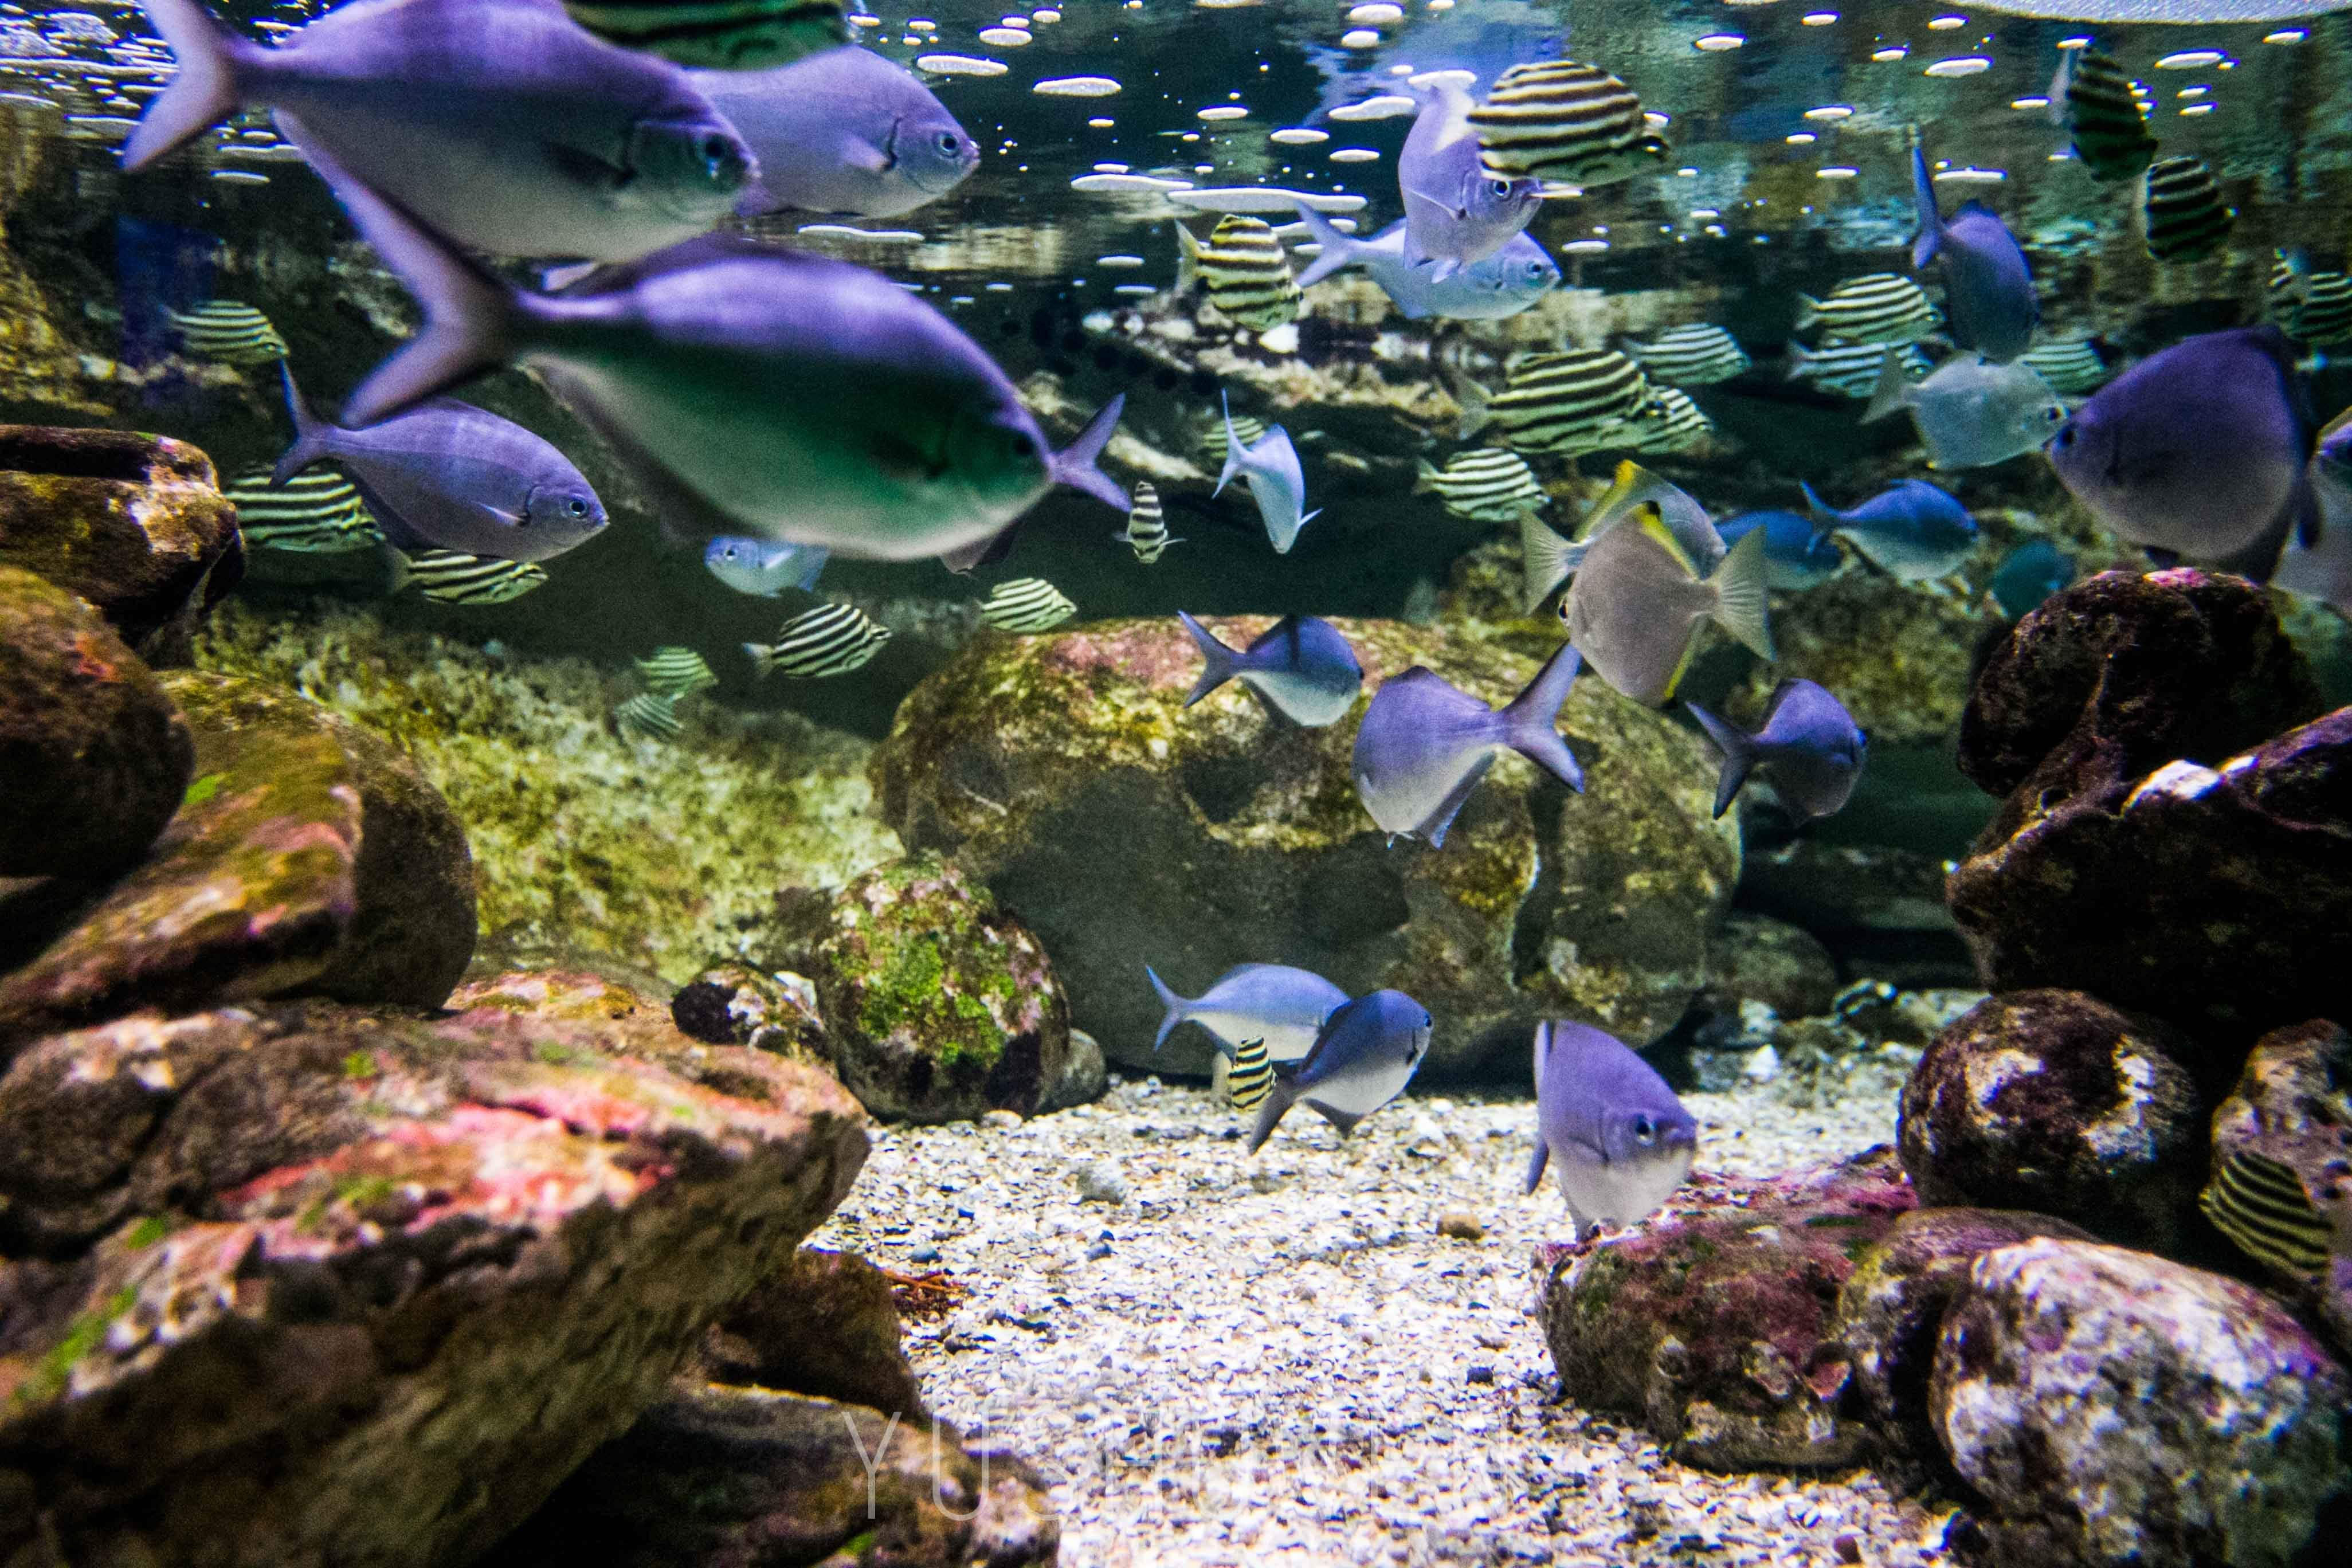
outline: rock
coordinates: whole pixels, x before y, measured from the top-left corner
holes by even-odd
[[[1783,1018],[1801,1018],[1826,1013],[1839,990],[1837,965],[1828,949],[1810,932],[1785,921],[1736,910],[1726,917],[1711,948],[1708,979],[1696,1000],[1698,1006],[1714,1014],[1738,1014],[1743,1003],[1759,1002]]]
[[[875,1568],[1025,1568],[1056,1562],[1060,1531],[1036,1473],[1004,1456],[970,1450],[951,1426],[921,1428],[856,1407],[786,1394],[722,1386],[679,1387],[621,1437],[600,1449],[522,1531],[483,1561],[488,1568],[794,1568],[868,1564]]]
[[[1467,1210],[1451,1209],[1441,1213],[1435,1225],[1438,1236],[1455,1239],[1475,1242],[1484,1239],[1486,1231],[1476,1215]]]
[[[2209,1104],[2178,1059],[2186,1044],[2177,1031],[2072,992],[2041,990],[1992,996],[1958,1019],[1931,1043],[1904,1088],[1897,1131],[1903,1163],[1924,1205],[2017,1209],[2065,1215],[2100,1238],[2164,1251],[2206,1237],[2194,1198],[2203,1183]]]
[[[676,992],[669,1005],[672,1018],[678,1030],[708,1043],[745,1045],[829,1067],[831,1058],[814,982],[785,970],[770,974],[740,964],[723,964],[707,970]]]
[[[1129,1194],[1128,1184],[1114,1163],[1105,1160],[1094,1160],[1082,1164],[1074,1173],[1074,1182],[1079,1201],[1116,1205],[1125,1202]]]
[[[1934,1423],[1954,1467],[1986,1502],[1977,1521],[2000,1568],[2077,1564],[2089,1568],[2286,1568],[2314,1545],[2324,1510],[2347,1486],[2344,1408],[2352,1396],[2352,1378],[2292,1316],[2255,1288],[2145,1254],[2082,1241],[2038,1238],[1983,1254],[1945,1318],[1929,1389]]]
[[[932,854],[894,862],[857,879],[833,900],[795,889],[779,900],[775,960],[814,979],[835,1068],[845,1085],[877,1116],[927,1122],[972,1119],[992,1106],[1034,1114],[1066,1074],[1069,1047],[1068,1005],[1038,938],[956,866]]]
[[[1070,991],[1073,1016],[1120,1067],[1208,1076],[1212,1051],[1195,1030],[1150,1046],[1161,1013],[1140,971],[1148,962],[1176,989],[1193,994],[1235,963],[1277,961],[1315,969],[1353,994],[1392,985],[1430,1007],[1438,1026],[1423,1073],[1441,1077],[1521,1064],[1525,1027],[1547,1014],[1586,1019],[1640,1044],[1671,1028],[1703,979],[1706,942],[1738,878],[1736,830],[1710,820],[1713,766],[1696,735],[1584,679],[1563,709],[1563,728],[1588,770],[1588,793],[1574,798],[1514,754],[1498,759],[1440,849],[1387,845],[1357,800],[1350,771],[1353,722],[1305,730],[1274,720],[1236,684],[1184,709],[1200,658],[1178,625],[1158,619],[1102,623],[1058,635],[977,641],[909,695],[870,769],[884,816],[912,847],[943,848],[1033,925]],[[1465,631],[1339,621],[1366,669],[1365,691],[1418,662],[1494,703],[1517,695],[1538,668],[1532,658]],[[1214,624],[1227,642],[1244,641],[1272,623],[1245,616]]]
[[[1771,613],[1772,641],[1780,658],[1770,665],[1756,665],[1731,707],[1742,721],[1762,713],[1779,679],[1810,679],[1832,690],[1871,738],[1874,748],[1923,742],[1947,745],[1969,694],[1970,648],[1993,617],[1975,600],[1927,584],[1901,583],[1859,565],[1799,594],[1774,594]]]
[[[761,1279],[706,1337],[700,1372],[709,1380],[844,1401],[921,1424],[930,1419],[901,1342],[901,1324],[887,1277],[861,1256],[803,1247],[774,1275]]]
[[[1580,1404],[1627,1416],[1648,1427],[1674,1459],[1705,1468],[1836,1468],[1858,1462],[1872,1451],[1872,1432],[1843,1407],[1851,1369],[1832,1321],[1839,1295],[1856,1265],[1915,1202],[1890,1152],[1880,1148],[1841,1164],[1752,1184],[1696,1178],[1657,1220],[1602,1245],[1549,1245],[1538,1250],[1539,1316],[1566,1393]]]
[[[1918,989],[1975,983],[1975,969],[1945,900],[1949,863],[1937,855],[1883,845],[1835,845],[1802,837],[1787,843],[1748,850],[1744,858],[1738,908],[1801,926],[1826,946],[1843,972],[1872,974]]]
[[[526,1516],[584,1458],[655,1401],[712,1321],[784,1260],[845,1192],[866,1155],[862,1113],[835,1082],[765,1054],[592,1021],[488,1008],[436,1018],[310,1000],[161,1019],[147,1014],[30,1043],[0,1079],[0,1497],[30,1496],[37,1508],[0,1510],[0,1561],[441,1563],[472,1559]]]
[[[232,1001],[299,993],[426,1007],[438,1005],[467,968],[476,929],[471,865],[463,832],[445,802],[394,748],[292,692],[225,677],[173,671],[162,682],[194,730],[194,781],[147,860],[113,885],[30,961],[0,981],[0,1044],[115,1016],[136,1006],[184,1011]]]
[[[1952,1300],[1966,1285],[1971,1263],[1985,1252],[2040,1236],[2090,1241],[2088,1234],[2062,1219],[2025,1212],[1958,1207],[1916,1209],[1897,1218],[1878,1246],[1864,1255],[1841,1290],[1836,1310],[1837,1335],[1853,1371],[1849,1397],[1863,1417],[1874,1426],[1888,1452],[1916,1460],[1941,1460],[1927,1395],[1940,1325]]]
[[[2231,1095],[2222,1101],[2212,1121],[2212,1167],[2215,1173],[2234,1157],[2250,1154],[2276,1163],[2300,1181],[2305,1201],[2330,1234],[2323,1247],[2328,1260],[2316,1269],[2282,1255],[2274,1244],[2247,1247],[2231,1237],[2271,1279],[2316,1313],[2342,1350],[2352,1353],[2352,1032],[2323,1020],[2273,1032],[2256,1044]],[[2225,1237],[2236,1226],[2222,1225]]]
[[[1067,1109],[1094,1102],[1107,1091],[1108,1081],[1108,1068],[1101,1044],[1093,1036],[1081,1029],[1071,1028],[1063,1073],[1044,1097],[1038,1109],[1048,1111]]]
[[[0,877],[83,876],[129,864],[147,849],[181,804],[194,764],[194,743],[187,724],[154,677],[86,602],[27,572],[0,564]]]
[[[242,576],[243,553],[234,507],[218,490],[211,460],[196,447],[169,438],[115,430],[0,426],[0,563],[25,568],[88,600],[151,665],[185,664],[195,623]]]

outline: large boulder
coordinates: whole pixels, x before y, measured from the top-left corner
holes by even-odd
[[[2256,1044],[2237,1083],[2212,1119],[2212,1163],[2215,1178],[2204,1199],[2220,1229],[2280,1287],[2292,1292],[2317,1314],[2342,1350],[2352,1353],[2352,1032],[2323,1020],[2273,1032]],[[2243,1206],[2222,1201],[2221,1172],[2232,1162],[2267,1163],[2270,1177],[2242,1168],[2233,1185],[2248,1194]],[[2301,1188],[2300,1201],[2285,1188],[2289,1180]]]
[[[803,1247],[776,1274],[761,1279],[707,1336],[698,1369],[708,1380],[841,1400],[919,1423],[931,1419],[901,1342],[901,1325],[889,1279],[862,1256]]]
[[[86,602],[25,570],[0,564],[0,877],[80,875],[123,866],[144,853],[179,806],[194,763],[190,728],[153,675]]]
[[[719,1315],[786,1259],[848,1189],[867,1148],[861,1111],[832,1079],[751,1049],[703,1046],[668,1030],[487,1006],[440,1018],[310,1000],[163,1020],[147,1014],[30,1043],[0,1078],[0,1436],[1,1561],[439,1564],[477,1557],[656,1399]]]
[[[1877,747],[1922,742],[1946,744],[1968,699],[1971,648],[1993,616],[1976,601],[1930,584],[1906,584],[1859,565],[1801,593],[1774,595],[1771,626],[1777,662],[1756,668],[1745,682],[1747,695],[1732,703],[1742,714],[1761,713],[1777,681],[1792,677],[1811,679],[1833,691]]]
[[[2331,1500],[2352,1484],[2346,1419],[2352,1378],[2294,1317],[2256,1288],[2146,1254],[2078,1240],[2036,1239],[1987,1252],[1971,1266],[1968,1285],[1946,1313],[1929,1391],[1934,1423],[1953,1466],[1985,1501],[1978,1519],[1993,1568],[2274,1568],[2326,1561],[2315,1543]]]
[[[1499,758],[1439,848],[1387,842],[1358,802],[1349,765],[1357,717],[1380,682],[1418,663],[1497,706],[1529,682],[1538,661],[1465,631],[1372,621],[1339,621],[1366,670],[1357,714],[1323,729],[1298,728],[1268,713],[1236,682],[1186,710],[1201,659],[1174,620],[1107,622],[1055,636],[981,639],[914,690],[870,765],[883,814],[911,848],[944,848],[1037,931],[1069,993],[1073,1018],[1121,1066],[1206,1074],[1212,1049],[1195,1030],[1151,1048],[1160,1010],[1142,971],[1149,963],[1176,989],[1193,994],[1234,963],[1276,961],[1314,969],[1352,994],[1394,986],[1426,1005],[1438,1025],[1424,1072],[1454,1076],[1523,1061],[1518,1028],[1543,1015],[1584,1018],[1639,1044],[1672,1027],[1706,976],[1706,943],[1738,878],[1736,827],[1710,819],[1715,763],[1697,736],[1586,679],[1576,683],[1561,722],[1587,773],[1587,792],[1576,797],[1514,754]],[[1238,646],[1272,624],[1261,616],[1213,622],[1223,639]]]

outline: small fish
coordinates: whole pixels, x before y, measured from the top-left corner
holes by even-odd
[[[1210,461],[1223,463],[1229,450],[1228,431],[1234,432],[1244,447],[1255,444],[1265,435],[1269,426],[1266,421],[1245,416],[1237,418],[1231,416],[1228,407],[1223,423],[1213,422],[1202,437],[1201,449]]]
[[[2352,340],[2352,278],[2343,273],[2312,270],[2306,258],[2299,252],[2284,261],[2290,273],[2292,310],[2283,324],[2291,336],[2305,343],[2323,346],[2337,345]]]
[[[1489,397],[1474,383],[1463,386],[1465,414],[1457,434],[1464,439],[1489,427],[1514,451],[1572,455],[1603,449],[1619,430],[1654,395],[1639,363],[1615,350],[1572,350],[1525,353],[1511,363],[1503,391]]]
[[[2311,526],[2289,535],[2271,584],[2330,605],[2347,617],[2352,617],[2352,416],[2339,415],[2322,433],[2307,470],[2317,513]]]
[[[777,542],[746,536],[722,535],[711,539],[704,549],[703,561],[709,573],[736,592],[754,596],[778,597],[786,587],[813,591],[832,555],[826,547]]]
[[[1827,689],[1810,680],[1792,679],[1780,681],[1770,696],[1763,723],[1752,733],[1692,703],[1685,706],[1721,752],[1722,765],[1713,815],[1721,818],[1752,772],[1762,770],[1781,801],[1801,822],[1830,816],[1844,806],[1858,781],[1866,757],[1867,739],[1843,705]]]
[[[1126,540],[1139,563],[1153,564],[1171,544],[1184,541],[1170,536],[1156,488],[1147,481],[1139,481],[1133,488],[1133,500],[1125,533],[1113,536]]]
[[[1398,158],[1398,184],[1406,218],[1405,259],[1417,268],[1426,266],[1432,283],[1443,283],[1464,268],[1490,257],[1528,226],[1542,199],[1538,180],[1483,168],[1480,142],[1471,123],[1472,103],[1460,83],[1447,79],[1430,88]]]
[[[747,70],[778,67],[847,42],[852,35],[838,0],[565,0],[565,8],[587,31],[621,47],[646,50],[681,66]]]
[[[2113,374],[2092,342],[2084,338],[2045,342],[2028,350],[2020,359],[2055,392],[2065,397],[2091,391],[2105,382]]]
[[[740,134],[757,161],[757,174],[738,199],[736,211],[744,217],[782,209],[862,217],[896,217],[950,193],[976,169],[981,151],[952,114],[914,72],[867,49],[855,46],[835,48],[765,70],[691,70],[688,78]]]
[[[1571,1223],[1580,1239],[1597,1224],[1628,1228],[1653,1215],[1687,1175],[1695,1154],[1698,1125],[1656,1071],[1616,1037],[1591,1026],[1559,1019],[1539,1024],[1535,1034],[1533,1072],[1537,1099],[1537,1135],[1524,1189],[1533,1194],[1549,1167],[1568,1205]]]
[[[2265,283],[2265,304],[2267,315],[2283,328],[2292,332],[2294,313],[2301,302],[2304,274],[2306,268],[2285,250],[2273,247],[2273,264]]]
[[[534,563],[502,558],[482,557],[445,550],[432,549],[400,553],[395,590],[414,584],[430,600],[455,605],[485,605],[509,602],[544,584],[549,580],[545,569]]]
[[[2210,166],[2200,157],[2178,156],[2161,159],[2149,165],[2145,174],[2145,247],[2149,257],[2160,262],[2185,261],[2200,258],[2218,247],[2232,225],[2236,210],[2224,205]]]
[[[222,299],[205,301],[187,312],[168,310],[167,316],[187,355],[233,365],[257,364],[284,360],[289,351],[286,342],[263,313],[253,306]]]
[[[719,685],[719,679],[699,653],[688,647],[668,646],[657,648],[652,656],[633,661],[648,691],[657,696],[679,697]]]
[[[2309,1277],[2328,1269],[2334,1256],[2334,1234],[2328,1222],[2314,1205],[2301,1176],[2289,1165],[2252,1150],[2239,1150],[2221,1162],[2209,1185],[2200,1194],[2200,1207],[2218,1229],[2251,1258],[2288,1274]]]
[[[1176,287],[1181,294],[1197,279],[1204,285],[1208,302],[1226,317],[1252,331],[1265,331],[1297,320],[1301,307],[1301,289],[1292,273],[1287,252],[1271,226],[1263,220],[1236,213],[1222,216],[1205,245],[1181,223],[1176,226],[1181,250]]]
[[[1238,679],[1281,715],[1304,727],[1324,727],[1337,721],[1351,709],[1361,685],[1361,666],[1344,636],[1327,620],[1297,615],[1286,617],[1237,653],[1189,615],[1179,611],[1179,618],[1203,656],[1204,668],[1184,705],[1189,708],[1229,680]]]
[[[1579,794],[1583,788],[1582,770],[1554,725],[1580,666],[1577,648],[1566,645],[1555,652],[1517,699],[1498,711],[1419,665],[1382,683],[1365,715],[1353,745],[1352,772],[1360,797],[1377,826],[1393,839],[1420,837],[1441,848],[1449,827],[1501,749],[1517,750]]]
[[[1862,421],[1866,424],[1907,408],[1934,468],[1987,467],[2042,446],[2067,417],[2063,403],[2042,380],[2022,362],[1993,366],[1971,353],[1952,355],[1917,385],[1910,383],[1893,356],[1885,362]]]
[[[1638,97],[1622,79],[1601,68],[1564,59],[1516,64],[1497,77],[1485,100],[1470,110],[1467,121],[1479,143],[1482,165],[1490,173],[1508,177],[1527,177],[1590,189],[1663,167],[1669,153],[1667,142],[1651,127]]]
[[[1007,633],[1028,634],[1040,633],[1068,621],[1077,614],[1075,604],[1045,580],[1033,577],[1010,580],[995,585],[981,607],[981,619],[986,625]]]
[[[2051,121],[2067,132],[2075,155],[2095,181],[2105,183],[2133,178],[2147,167],[2159,145],[2147,128],[2146,111],[2132,90],[2128,76],[2110,56],[2088,47],[2064,52],[2047,93]]]
[[[1904,479],[1847,511],[1832,509],[1803,481],[1799,482],[1818,534],[1845,537],[1877,568],[1902,581],[1926,581],[1944,577],[1958,570],[1976,546],[1979,531],[1971,515],[1948,492],[1924,481]]]
[[[1775,658],[1769,625],[1764,533],[1752,530],[1709,571],[1699,565],[1652,502],[1641,506],[1634,515],[1592,537],[1560,611],[1572,642],[1609,686],[1634,701],[1655,707],[1671,698],[1699,645],[1706,622],[1712,620],[1767,662]]]
[[[1234,1054],[1241,1040],[1255,1037],[1264,1044],[1273,1060],[1296,1060],[1308,1054],[1327,1018],[1349,999],[1342,989],[1310,971],[1280,964],[1247,963],[1228,970],[1197,998],[1185,998],[1171,991],[1149,965],[1146,973],[1165,1012],[1153,1043],[1157,1051],[1174,1029],[1188,1022],[1204,1028],[1226,1053]]]
[[[852,605],[835,603],[820,605],[785,622],[772,645],[743,644],[760,678],[777,672],[798,679],[820,679],[850,673],[870,661],[891,637],[891,631]]]
[[[1988,584],[1987,594],[2003,619],[2014,623],[2073,583],[2076,563],[2048,540],[2032,539],[2014,548],[1998,565]]]
[[[1709,439],[1715,432],[1714,423],[1685,391],[1670,386],[1661,390],[1632,417],[1622,444],[1632,450],[1643,453],[1678,453],[1687,451]]]
[[[1270,1093],[1276,1077],[1265,1037],[1241,1041],[1234,1048],[1227,1079],[1227,1098],[1234,1110],[1246,1113],[1259,1106]]]
[[[1550,499],[1523,458],[1505,448],[1483,447],[1456,453],[1442,469],[1419,459],[1414,493],[1436,492],[1447,510],[1472,522],[1507,522],[1549,504]]]
[[[666,741],[675,739],[682,731],[682,723],[676,711],[677,694],[642,692],[626,699],[614,708],[614,718],[623,729],[653,739]]]
[[[1787,344],[1788,380],[1801,379],[1821,391],[1840,396],[1865,399],[1871,395],[1886,360],[1892,355],[1906,380],[1923,380],[1930,367],[1924,354],[1913,344],[1891,348],[1885,345],[1866,344],[1811,349],[1793,342]]]
[[[1302,1103],[1319,1113],[1344,1139],[1366,1118],[1402,1094],[1426,1052],[1433,1027],[1430,1013],[1402,992],[1384,988],[1345,1004],[1330,1015],[1307,1055],[1290,1073],[1279,1075],[1259,1110],[1247,1147],[1253,1154],[1263,1146],[1291,1105]]]
[[[1751,360],[1736,338],[1722,327],[1710,323],[1695,323],[1671,329],[1650,342],[1628,343],[1627,349],[1652,379],[1671,386],[1686,387],[1713,384],[1737,377],[1750,369]]]
[[[1295,543],[1299,532],[1322,509],[1302,512],[1305,496],[1303,472],[1294,445],[1282,426],[1270,426],[1255,441],[1244,442],[1232,420],[1228,404],[1225,409],[1226,450],[1219,480],[1212,499],[1238,475],[1245,480],[1276,553],[1286,554]]]
[[[295,552],[345,553],[381,547],[383,541],[357,489],[340,473],[325,471],[298,476],[280,487],[268,467],[257,467],[236,474],[223,490],[236,510],[239,531],[248,548]]]
[[[1735,544],[1750,531],[1761,530],[1767,538],[1764,549],[1769,586],[1779,591],[1801,591],[1828,580],[1844,564],[1844,558],[1832,540],[1821,534],[1811,518],[1786,510],[1767,510],[1738,515],[1717,525],[1720,537],[1728,544]]]
[[[1923,149],[1916,145],[1913,150],[1914,196],[1919,227],[1911,250],[1914,271],[1924,269],[1930,260],[1940,262],[1952,336],[1960,348],[1976,350],[1992,363],[2006,363],[2025,353],[2039,320],[2040,310],[2026,257],[2000,218],[1980,202],[1969,200],[1948,220],[1941,215]]]
[[[1406,257],[1406,223],[1400,219],[1367,241],[1341,232],[1322,215],[1304,205],[1297,213],[1321,248],[1297,279],[1304,289],[1348,267],[1361,267],[1408,319],[1503,320],[1524,312],[1560,282],[1559,268],[1540,245],[1522,231],[1490,255],[1438,279],[1433,267],[1415,266]]]
[[[1839,284],[1827,297],[1818,300],[1801,293],[1797,326],[1801,331],[1819,326],[1826,344],[1908,344],[1932,334],[1941,324],[1941,317],[1917,282],[1896,273],[1878,273],[1861,276]]]

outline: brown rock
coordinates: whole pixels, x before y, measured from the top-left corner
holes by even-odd
[[[840,1400],[925,1425],[930,1419],[901,1342],[901,1324],[888,1278],[859,1255],[803,1247],[774,1275],[764,1279],[714,1327],[702,1350],[703,1371],[713,1381]]]
[[[1838,967],[1828,948],[1803,928],[1769,916],[1735,910],[1727,916],[1711,946],[1708,980],[1696,1004],[1713,1014],[1738,1014],[1743,1003],[1759,1002],[1786,1020],[1826,1014],[1839,992]]]

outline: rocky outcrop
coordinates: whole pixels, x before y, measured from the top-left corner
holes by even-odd
[[[1782,1018],[1802,1018],[1827,1013],[1839,990],[1837,964],[1825,946],[1803,928],[1770,917],[1735,910],[1726,918],[1712,948],[1708,978],[1695,1002],[1708,1013],[1737,1015],[1744,1004],[1760,1004]]]
[[[674,993],[669,1008],[673,1021],[682,1032],[708,1043],[745,1045],[829,1066],[830,1057],[813,983],[788,971],[765,973],[742,964],[722,964],[705,971]]]
[[[2325,1020],[2273,1032],[2255,1046],[2234,1089],[2212,1120],[2212,1171],[2204,1201],[2219,1229],[2273,1282],[2300,1300],[2326,1324],[2340,1350],[2352,1354],[2352,1033]],[[2233,1218],[2221,1191],[2223,1168],[2249,1158],[2273,1167],[2267,1184],[2258,1170],[2233,1184],[2253,1195]],[[2300,1188],[2300,1199],[2285,1189],[2289,1182]]]
[[[697,1369],[709,1381],[838,1399],[922,1425],[931,1419],[901,1343],[901,1324],[887,1277],[861,1257],[822,1248],[803,1247],[778,1272],[761,1279],[709,1333]]]
[[[1696,736],[1585,679],[1570,695],[1560,726],[1587,769],[1587,792],[1575,797],[1512,754],[1498,759],[1441,848],[1387,844],[1357,799],[1349,769],[1354,721],[1303,730],[1267,714],[1235,683],[1186,710],[1199,657],[1173,620],[1108,622],[1060,635],[979,641],[910,694],[871,767],[884,816],[912,847],[944,849],[1036,930],[1069,992],[1072,1016],[1121,1066],[1205,1074],[1211,1050],[1197,1037],[1150,1047],[1160,1016],[1143,966],[1190,994],[1240,962],[1285,962],[1318,971],[1351,993],[1392,986],[1416,997],[1437,1021],[1425,1073],[1459,1076],[1524,1056],[1517,1028],[1546,1014],[1587,1019],[1639,1043],[1670,1028],[1704,979],[1707,941],[1738,877],[1735,827],[1710,820],[1715,766]],[[1366,671],[1364,701],[1383,679],[1421,663],[1486,701],[1504,703],[1534,676],[1535,660],[1468,633],[1370,621],[1339,621]],[[1271,623],[1245,616],[1214,623],[1220,637],[1239,645]]]

